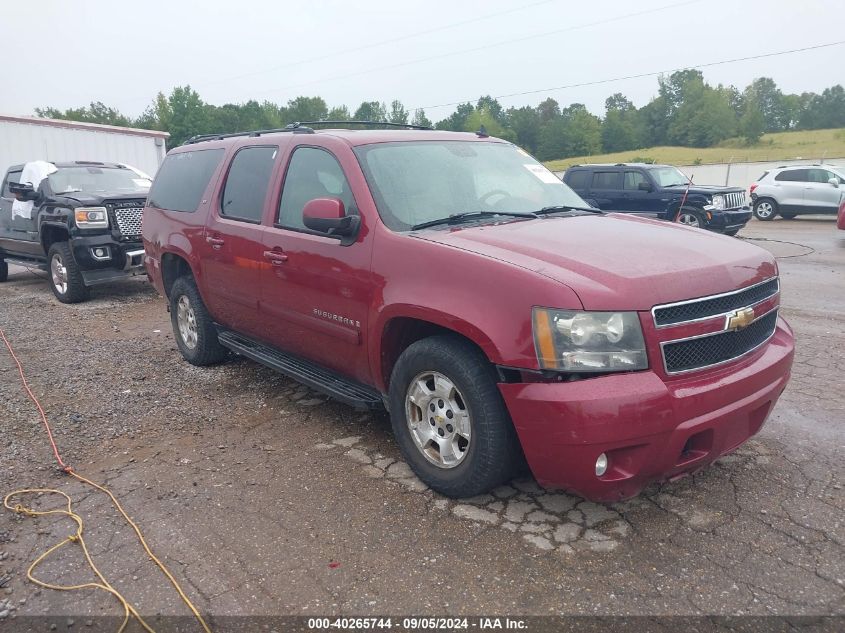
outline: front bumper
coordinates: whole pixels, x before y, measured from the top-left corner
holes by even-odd
[[[717,370],[704,371],[665,381],[652,371],[612,375],[572,382],[550,383],[504,383],[499,385],[533,474],[542,486],[569,490],[591,500],[609,502],[633,497],[652,481],[669,479],[702,467],[734,449],[759,431],[789,380],[793,356],[793,335],[787,324],[780,318],[774,335],[765,346],[742,359]],[[604,452],[610,461],[606,474],[599,477],[595,473],[596,458]]]
[[[742,207],[742,208],[723,211],[711,211],[712,216],[708,223],[706,228],[714,231],[721,232],[734,231],[743,228],[752,217],[752,212],[750,207]]]
[[[117,242],[109,234],[92,236],[76,236],[71,242],[75,261],[79,267],[85,284],[89,286],[110,282],[144,272],[144,252],[142,243],[138,241]],[[97,256],[98,249],[103,249],[104,256]]]

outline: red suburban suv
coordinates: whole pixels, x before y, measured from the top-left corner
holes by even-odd
[[[168,153],[150,191],[142,222],[147,271],[156,289],[168,299],[176,341],[185,359],[196,366],[219,362],[231,351],[263,363],[354,406],[388,409],[401,451],[419,477],[438,492],[456,497],[480,494],[509,479],[525,462],[542,485],[568,489],[593,500],[620,500],[637,494],[647,483],[695,470],[732,450],[760,430],[790,378],[794,335],[779,314],[778,266],[767,250],[692,227],[600,212],[584,203],[571,189],[517,146],[485,135],[416,129],[316,129],[295,123],[286,129],[195,138]]]

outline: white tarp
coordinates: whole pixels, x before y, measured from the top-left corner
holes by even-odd
[[[44,179],[49,175],[56,172],[57,168],[51,163],[39,160],[25,163],[20,178],[19,183],[30,183],[36,191]],[[18,216],[25,219],[31,219],[33,206],[33,201],[22,201],[14,200],[12,207],[12,219]]]

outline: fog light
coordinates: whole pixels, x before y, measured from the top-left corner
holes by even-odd
[[[94,258],[94,259],[102,261],[109,260],[111,256],[110,255],[110,251],[108,247],[95,247],[90,250]]]
[[[608,460],[606,454],[602,453],[596,460],[595,468],[595,472],[596,476],[601,477],[606,473],[608,466]]]
[[[99,257],[103,257],[105,254],[105,250],[101,248],[97,248],[96,250],[95,248],[95,254]]]

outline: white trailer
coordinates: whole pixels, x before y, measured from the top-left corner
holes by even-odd
[[[165,141],[169,136],[167,132],[25,116],[0,115],[0,180],[11,165],[40,160],[51,162],[72,161],[76,160],[124,163],[154,176],[166,153]]]

